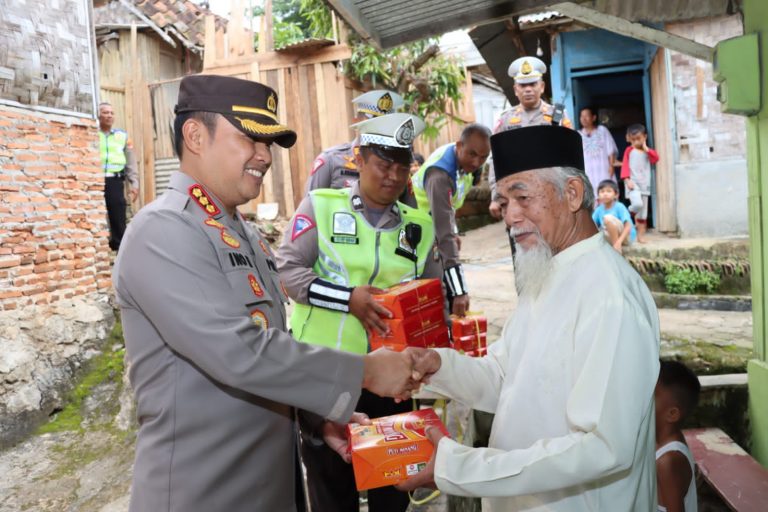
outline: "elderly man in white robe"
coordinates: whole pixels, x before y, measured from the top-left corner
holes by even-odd
[[[471,448],[458,443],[432,429],[427,433],[437,449],[426,469],[403,484],[402,489],[435,486],[448,494],[483,497],[483,511],[651,511],[656,509],[655,442],[653,394],[659,368],[659,330],[657,310],[645,283],[598,231],[591,219],[594,192],[584,172],[582,143],[578,132],[555,126],[533,126],[496,134],[490,138],[504,217],[518,248],[514,263],[519,305],[507,322],[501,339],[491,345],[485,358],[470,358],[449,349],[410,349],[418,360],[416,368],[429,376],[430,389],[495,415],[488,448]]]

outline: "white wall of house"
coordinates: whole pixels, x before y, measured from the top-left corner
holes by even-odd
[[[674,101],[675,134],[676,138],[674,161],[678,228],[681,236],[735,236],[748,234],[746,139],[745,118],[722,113],[716,96],[717,86],[712,77],[712,64],[670,51],[671,83]],[[712,46],[719,41],[743,34],[743,25],[740,16],[725,16],[682,23],[668,24],[666,28],[669,32]]]

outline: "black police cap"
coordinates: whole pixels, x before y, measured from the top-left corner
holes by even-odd
[[[554,167],[571,167],[584,171],[584,163],[582,139],[579,133],[573,130],[559,126],[549,125],[539,125],[526,127],[510,130],[492,135],[490,139],[495,175],[497,182],[510,175],[526,171]]]
[[[278,98],[274,90],[257,82],[231,77],[212,75],[195,75],[182,78],[175,113],[180,114],[185,112],[204,111],[222,114],[229,122],[245,134],[253,138],[274,140],[280,146],[288,148],[294,145],[297,137],[295,132],[279,122],[277,115]]]

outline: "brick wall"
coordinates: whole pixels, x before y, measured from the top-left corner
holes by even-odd
[[[717,84],[712,77],[712,64],[671,51],[672,78],[675,104],[675,110],[680,162],[698,162],[734,158],[744,158],[746,151],[746,129],[744,117],[722,113],[716,96]],[[743,34],[743,27],[740,15],[734,15],[681,23],[668,24],[666,28],[669,32],[711,46],[722,40]]]
[[[111,285],[107,222],[103,194],[103,179],[99,166],[97,125],[95,121],[66,116],[46,114],[0,105],[0,310],[11,310],[34,304],[50,304],[62,299],[108,291]]]

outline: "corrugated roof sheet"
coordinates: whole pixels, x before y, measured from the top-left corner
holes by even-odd
[[[534,24],[539,23],[553,19],[562,17],[559,13],[555,11],[546,11],[543,12],[527,15],[520,16],[518,20],[519,25]]]
[[[373,43],[386,48],[467,27],[526,13],[547,11],[548,7],[556,4],[559,0],[425,0],[416,2],[412,0],[325,0],[354,28],[365,38],[370,38]],[[740,4],[740,0],[583,0],[581,3],[603,12],[634,21],[667,22],[709,17],[732,13],[734,6]]]

